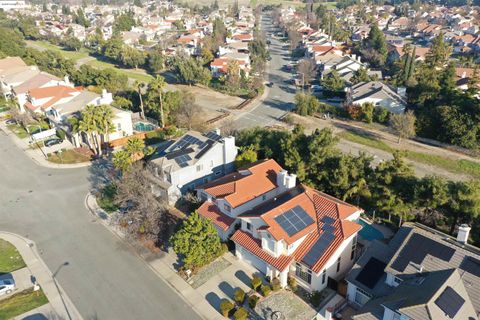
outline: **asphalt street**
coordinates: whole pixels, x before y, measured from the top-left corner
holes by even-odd
[[[268,90],[268,95],[259,105],[246,112],[241,114],[235,121],[235,127],[239,129],[258,126],[266,126],[280,123],[279,119],[288,111],[292,110],[294,106],[294,102],[295,86],[289,82],[292,78],[292,74],[284,70],[282,67],[290,62],[290,52],[287,44],[281,42],[275,38],[267,36],[270,41],[269,50],[271,58],[265,80],[274,84]],[[271,23],[271,19],[267,16],[263,16],[261,24],[261,29],[268,34],[276,30]]]
[[[70,263],[58,272],[57,279],[85,319],[127,319],[183,319],[194,320],[199,318],[189,306],[165,283],[126,245],[93,218],[84,205],[85,197],[93,182],[100,177],[92,168],[68,169],[50,169],[37,166],[6,136],[4,132],[0,130],[0,230],[16,233],[35,241],[42,256],[51,271],[55,272],[65,262]]]

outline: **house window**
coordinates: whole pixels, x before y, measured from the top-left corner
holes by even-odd
[[[357,287],[354,299],[355,302],[361,306],[363,306],[371,298],[371,294],[370,294],[363,290]]]
[[[324,269],[322,273],[322,285],[325,284],[326,278],[326,271],[328,270]]]
[[[199,172],[203,169],[203,165],[197,165],[196,167],[196,171]]]
[[[251,231],[252,231],[252,226],[248,221],[246,224],[247,229]]]
[[[231,207],[229,205],[225,204],[224,205],[224,209],[228,212],[230,212],[231,211]]]
[[[295,274],[298,278],[304,281],[309,284],[311,284],[312,272],[310,269],[305,267],[299,263],[296,263],[296,267]]]
[[[356,250],[357,244],[357,238],[355,237],[352,242],[351,258],[352,261],[355,257]]]
[[[340,256],[337,260],[337,265],[336,272],[338,273],[340,270],[340,266],[341,258]]]
[[[403,280],[397,277],[394,277],[394,278],[393,282],[397,285],[401,284],[402,281]]]

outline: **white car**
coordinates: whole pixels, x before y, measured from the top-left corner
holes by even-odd
[[[15,288],[15,283],[13,279],[2,279],[4,280],[0,280],[0,295],[10,294]]]

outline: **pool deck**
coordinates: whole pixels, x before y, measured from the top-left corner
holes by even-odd
[[[380,224],[374,223],[369,219],[367,218],[361,217],[360,219],[364,221],[372,227],[379,231],[383,234],[384,238],[384,239],[388,239],[392,238],[395,233],[388,227]]]

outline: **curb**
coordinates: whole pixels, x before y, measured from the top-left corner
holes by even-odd
[[[167,286],[177,293],[177,294],[201,319],[208,320],[208,318],[205,318],[202,314],[198,312],[195,306],[188,300],[186,298],[177,288],[166,279],[149,263],[140,255],[130,243],[126,242],[124,238],[119,235],[111,226],[107,224],[106,220],[102,219],[90,206],[88,203],[88,199],[92,196],[96,203],[95,197],[89,191],[85,198],[85,207],[89,210],[91,214],[101,221],[102,225],[116,237],[120,240],[127,245],[131,247],[133,253],[151,270],[156,274],[158,278],[162,280]]]

